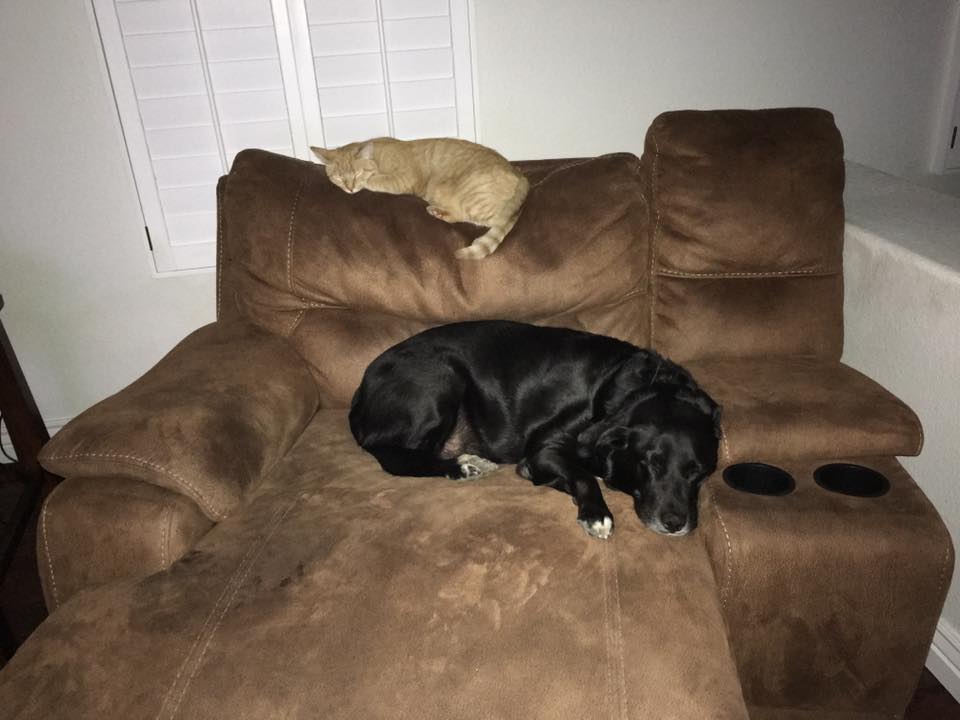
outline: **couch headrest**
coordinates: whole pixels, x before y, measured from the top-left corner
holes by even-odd
[[[842,139],[829,112],[811,107],[761,110],[680,111],[664,113],[655,119],[646,136],[644,163],[648,169],[654,263],[654,292],[650,310],[652,344],[679,359],[709,355],[804,354],[839,357],[842,341],[842,267],[844,165]]]
[[[645,345],[647,337],[642,314],[648,266],[648,214],[638,158],[627,153],[582,160],[520,163],[532,184],[517,224],[494,255],[479,261],[457,260],[453,254],[484,230],[467,224],[449,225],[425,213],[426,203],[416,197],[362,191],[351,196],[330,183],[322,166],[258,150],[247,150],[237,155],[233,167],[220,186],[221,238],[221,315],[239,311],[263,327],[293,338],[322,373],[345,357],[329,347],[339,336],[350,348],[351,362],[362,367],[376,354],[416,329],[462,319],[502,318],[579,327]],[[358,377],[352,369],[347,380],[332,378],[338,402]]]

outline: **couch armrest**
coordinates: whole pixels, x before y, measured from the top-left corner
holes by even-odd
[[[796,488],[785,496],[767,496],[742,492],[724,483],[721,470],[703,486],[699,530],[712,559],[721,604],[744,695],[752,718],[831,719],[902,718],[923,668],[950,583],[954,559],[951,537],[932,504],[893,457],[826,457],[797,460],[768,458],[794,476]],[[872,468],[888,478],[888,493],[873,498],[832,493],[815,483],[814,470],[826,462],[851,462]]]
[[[85,477],[68,479],[58,485],[45,500],[38,524],[37,543],[38,566],[47,607],[51,612],[79,592],[111,581],[143,577],[166,568],[190,550],[212,526],[211,522],[190,499],[179,493],[128,478]]]
[[[923,433],[919,420],[912,410],[883,387],[861,373],[836,361],[800,356],[715,358],[690,361],[686,367],[722,408],[721,462],[729,463],[770,459],[789,460],[855,457],[918,455],[922,447]]]
[[[134,478],[176,491],[192,499],[208,518],[215,522],[222,520],[241,502],[244,494],[294,443],[318,407],[318,392],[307,366],[284,339],[236,321],[206,325],[188,336],[140,379],[71,420],[42,450],[39,460],[48,471],[67,477],[85,476]]]

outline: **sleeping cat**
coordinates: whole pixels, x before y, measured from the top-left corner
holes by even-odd
[[[376,138],[367,141],[352,143],[336,149],[311,148],[324,166],[331,181],[349,194],[364,189],[395,194],[414,194],[428,202],[427,213],[449,223],[467,222],[490,228],[486,233],[455,253],[460,259],[481,259],[494,252],[515,224],[529,188],[527,179],[498,153],[486,147],[463,140],[446,138],[405,141],[388,138]]]

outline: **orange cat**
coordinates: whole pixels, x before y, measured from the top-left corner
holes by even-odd
[[[352,143],[336,149],[311,148],[326,168],[327,175],[333,183],[349,193],[364,189],[395,194],[414,194],[428,202],[427,213],[449,223],[466,222],[490,228],[487,232],[455,253],[460,259],[481,259],[494,252],[515,224],[529,188],[527,179],[498,153],[491,149],[465,140],[444,138],[403,141],[390,138],[376,138],[367,141]]]

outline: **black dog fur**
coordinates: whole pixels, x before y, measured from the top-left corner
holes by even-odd
[[[656,353],[609,337],[571,330],[500,321],[473,321],[430,328],[390,348],[370,364],[353,399],[349,417],[351,430],[359,445],[375,456],[386,472],[408,476],[443,476],[465,480],[495,469],[494,463],[518,463],[517,472],[538,485],[548,485],[571,495],[578,508],[578,522],[591,536],[607,538],[613,530],[613,518],[599,489],[598,475],[608,487],[631,495],[640,521],[659,533],[682,536],[697,526],[697,496],[701,482],[716,469],[718,449],[719,408],[684,369]]]

